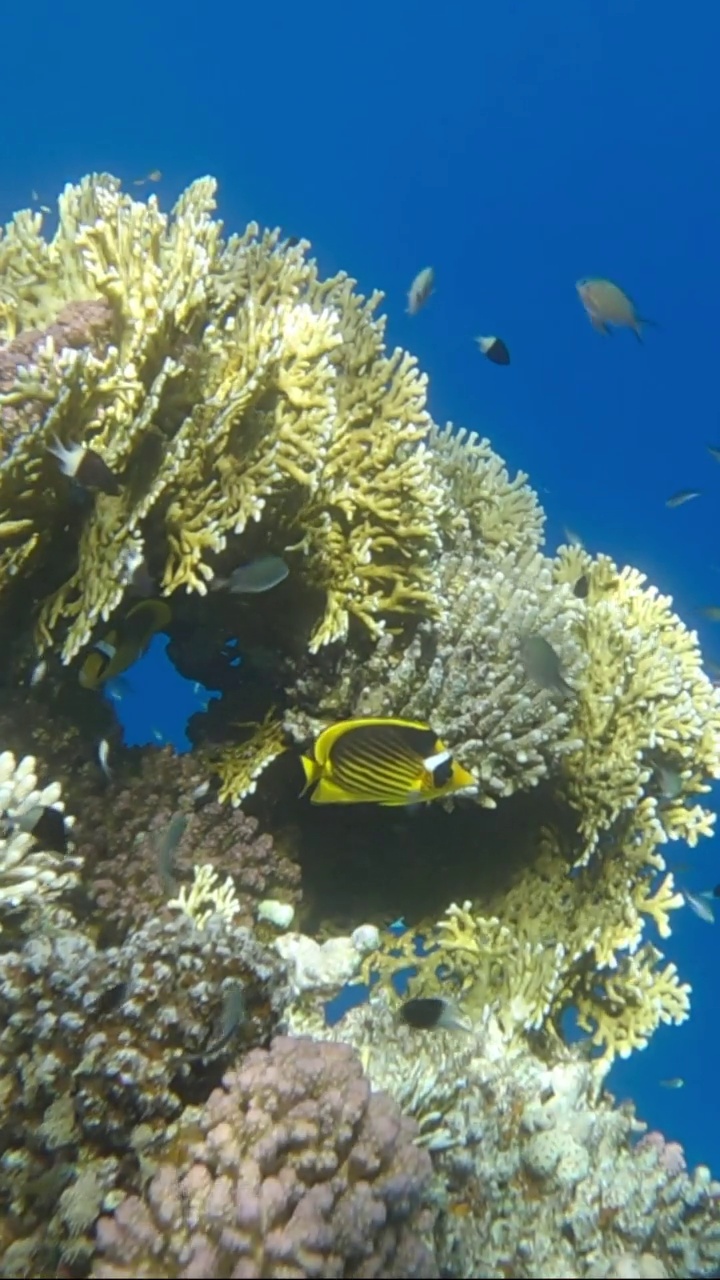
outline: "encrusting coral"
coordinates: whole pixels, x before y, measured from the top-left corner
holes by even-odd
[[[7,1223],[0,1214],[0,1275],[21,1275],[34,1259],[52,1254],[76,1261],[92,1254],[89,1233],[105,1196],[136,1188],[172,1122],[188,1103],[207,1096],[222,1069],[245,1047],[268,1042],[287,1000],[285,973],[279,958],[230,917],[215,913],[199,927],[180,911],[169,921],[152,920],[130,934],[121,946],[101,950],[78,929],[58,928],[31,936],[20,950],[0,955],[0,1056],[3,1114],[0,1130],[0,1201],[11,1223],[12,1248],[4,1248]],[[80,1200],[88,1189],[81,1180],[93,1179],[94,1197],[86,1197],[85,1220],[80,1222]]]
[[[372,1092],[357,1057],[347,1046],[280,1037],[266,1051],[254,1050],[215,1090],[201,1112],[180,1126],[143,1198],[129,1197],[96,1226],[100,1256],[91,1274],[96,1278],[201,1276],[292,1277],[431,1279],[439,1275],[428,1243],[435,1214],[429,1193],[431,1167],[428,1155],[413,1143],[415,1128],[386,1094]]]
[[[703,1165],[688,1173],[680,1146],[655,1133],[638,1138],[646,1128],[628,1103],[618,1107],[602,1087],[605,1069],[569,1048],[555,1050],[551,1060],[539,1056],[528,1042],[510,1039],[487,1010],[470,1032],[414,1032],[396,1017],[385,993],[381,992],[328,1028],[318,1003],[297,1004],[286,1016],[291,1030],[354,1046],[375,1089],[387,1090],[419,1125],[421,1141],[431,1155],[441,1207],[434,1233],[439,1273],[448,1277],[562,1277],[577,1280],[636,1275],[683,1278],[710,1275],[720,1263],[720,1185]]]

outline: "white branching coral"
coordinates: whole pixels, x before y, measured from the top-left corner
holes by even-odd
[[[221,885],[216,871],[210,863],[201,866],[195,865],[193,882],[189,889],[183,884],[176,898],[169,900],[167,906],[181,911],[193,921],[198,929],[204,929],[210,917],[216,914],[230,921],[239,912],[240,906],[232,877],[228,875]]]
[[[68,854],[45,849],[37,825],[41,812],[50,808],[62,814],[66,831],[71,828],[73,819],[65,816],[59,783],[53,782],[41,788],[38,783],[36,758],[28,755],[17,762],[12,751],[4,751],[0,756],[0,929],[4,914],[33,900],[45,902],[76,883],[81,860]]]

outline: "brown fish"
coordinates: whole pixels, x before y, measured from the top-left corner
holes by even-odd
[[[638,340],[642,342],[642,325],[654,325],[655,322],[639,315],[633,302],[621,288],[609,280],[601,278],[582,278],[576,282],[576,290],[593,327],[599,332],[607,336],[611,333],[609,326],[632,329]]]

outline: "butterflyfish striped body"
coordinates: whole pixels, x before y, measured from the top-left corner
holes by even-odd
[[[171,618],[171,610],[165,601],[157,599],[141,601],[133,606],[117,625],[92,647],[85,659],[79,673],[79,682],[83,688],[97,689],[108,680],[122,673],[144,654],[155,634],[167,626]]]
[[[375,803],[386,806],[402,806],[439,799],[460,791],[470,795],[477,792],[476,778],[458,763],[430,726],[424,723],[392,718],[368,718],[339,721],[320,733],[310,752],[301,757],[311,801],[315,804]]]

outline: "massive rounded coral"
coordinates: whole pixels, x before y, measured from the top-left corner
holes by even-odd
[[[97,1236],[101,1256],[92,1273],[99,1280],[118,1280],[122,1277],[231,1276],[251,1278],[294,1277],[432,1278],[439,1274],[426,1239],[432,1226],[430,1159],[413,1141],[415,1128],[385,1093],[372,1093],[357,1056],[347,1046],[279,1037],[267,1052],[254,1051],[226,1077],[197,1117],[184,1123],[143,1197],[131,1197],[98,1223]]]

